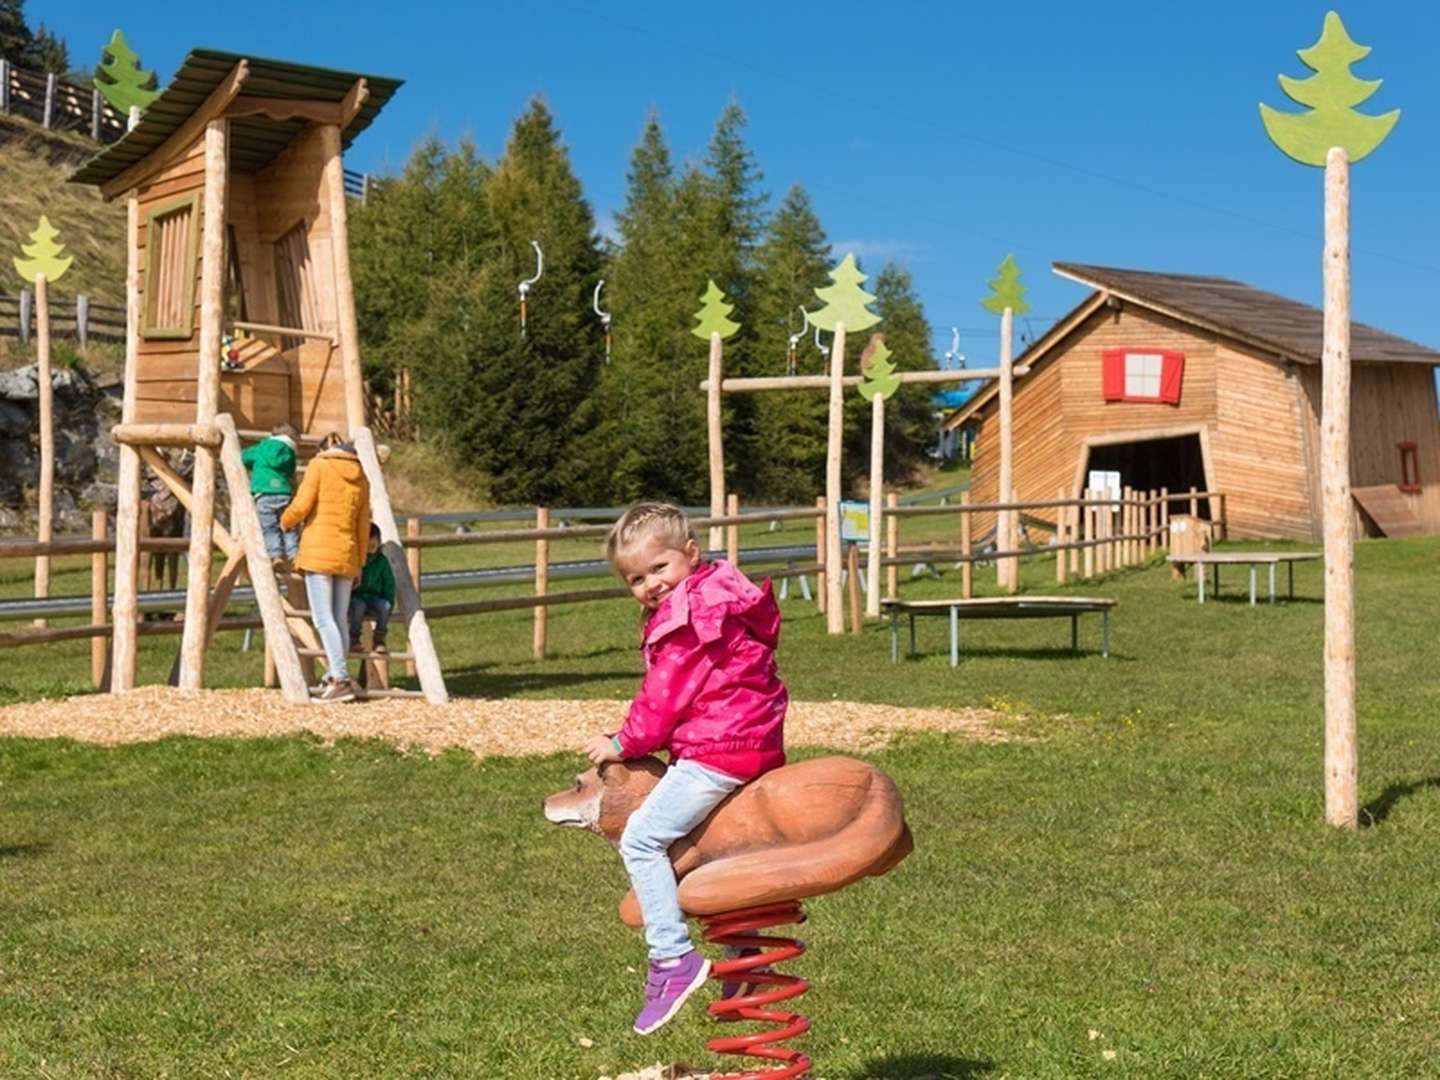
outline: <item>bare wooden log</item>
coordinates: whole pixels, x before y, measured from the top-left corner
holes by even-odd
[[[846,556],[847,580],[847,592],[849,601],[850,621],[850,634],[855,635],[862,634],[862,604],[860,592],[860,569],[858,545],[852,542],[847,545]]]
[[[841,591],[841,561],[839,519],[841,495],[841,471],[843,440],[843,392],[842,381],[846,332],[843,321],[836,321],[829,367],[829,404],[826,467],[826,522],[825,560],[828,570],[826,584],[829,591],[827,598],[827,632],[833,635],[844,633],[844,615]]]
[[[116,562],[112,615],[113,631],[112,643],[111,692],[118,693],[133,689],[136,677],[138,612],[139,529],[141,485],[140,458],[136,448],[121,444],[117,477]],[[132,189],[127,199],[126,351],[122,406],[122,423],[133,423],[136,411],[140,305],[139,216],[138,193]]]
[[[872,399],[872,430],[869,484],[869,532],[867,560],[866,616],[872,618],[880,618],[880,605],[884,472],[883,467],[885,432],[885,398],[877,392]]]
[[[886,518],[887,534],[887,556],[892,558],[898,553],[899,543],[899,518],[892,513],[898,505],[898,493],[892,491],[887,494],[887,514]],[[888,599],[898,599],[898,571],[892,566],[887,570],[886,595]]]
[[[1083,531],[1082,540],[1085,544],[1084,551],[1084,576],[1087,580],[1094,576],[1096,564],[1096,552],[1090,542],[1094,539],[1096,532],[1096,508],[1088,503],[1092,495],[1091,489],[1086,489],[1083,493],[1083,497],[1088,504],[1080,508],[1083,514]]]
[[[1068,531],[1067,508],[1062,508],[1056,515],[1056,526],[1055,540],[1057,545],[1065,544],[1069,538]],[[1057,546],[1056,554],[1056,578],[1057,584],[1066,584],[1066,565],[1068,554],[1064,549]],[[1065,494],[1062,488],[1057,497],[1063,499]]]
[[[961,596],[965,599],[970,599],[973,594],[973,567],[970,557],[972,550],[972,519],[970,513],[962,513],[960,517],[960,549],[965,558],[962,568]],[[969,491],[961,492],[960,501],[962,511],[968,508],[970,497]]]
[[[1358,825],[1355,684],[1353,555],[1354,534],[1350,466],[1350,356],[1349,161],[1345,149],[1336,146],[1328,151],[1325,172],[1324,309],[1322,371],[1321,475],[1325,566],[1324,731],[1325,814],[1328,825],[1353,829]]]
[[[818,497],[815,502],[819,513],[816,520],[816,561],[823,568],[817,575],[816,584],[816,602],[818,611],[822,614],[826,613],[828,598],[827,578],[823,569],[827,554],[825,541],[826,535],[826,525],[829,519],[825,497]]]
[[[192,536],[186,548],[194,542],[195,494],[185,481],[156,450],[148,446],[141,446],[139,450],[140,457],[157,475],[181,504],[192,514]],[[211,531],[212,543],[228,557],[239,551],[239,544],[221,522],[214,520],[212,512]],[[159,541],[151,540],[148,546],[159,551]]]
[[[361,426],[353,432],[354,443],[369,482],[372,519],[380,529],[384,551],[389,561],[396,580],[397,605],[407,625],[408,651],[414,655],[421,686],[427,700],[433,704],[442,704],[449,700],[443,674],[416,587],[410,576],[400,543],[400,538],[371,432],[367,427]]]
[[[50,321],[47,277],[42,271],[35,276],[35,288],[37,319],[37,383],[39,414],[40,467],[38,501],[38,541],[48,543],[53,537],[54,434],[53,415],[53,393],[50,348]],[[34,569],[34,597],[43,599],[49,595],[50,560],[48,555],[37,556]],[[32,625],[42,628],[48,624],[46,619],[37,617]],[[49,111],[49,99],[47,95],[47,128]],[[53,90],[53,74],[48,85]]]
[[[106,623],[108,580],[108,557],[105,550],[91,554],[91,625],[104,627]],[[91,659],[92,683],[96,689],[103,689],[106,681],[108,653],[107,642],[101,637],[92,638]],[[108,526],[107,514],[104,509],[92,510],[92,539],[98,542],[106,542]]]
[[[110,431],[113,441],[122,445],[139,446],[203,447],[216,448],[220,445],[221,437],[217,428],[210,424],[118,424]]]
[[[999,439],[1000,443],[998,493],[1001,503],[1014,502],[1013,477],[1013,385],[1012,358],[1013,310],[1007,306],[1002,313],[999,364]],[[997,547],[1014,548],[1014,510],[1001,510],[997,523]],[[1011,560],[996,559],[998,584],[1014,594],[1018,586],[1018,565]]]
[[[723,341],[718,331],[712,331],[709,343],[707,405],[707,427],[711,514],[718,517],[725,512],[725,489],[721,381],[723,366]],[[709,550],[718,550],[722,541],[720,529],[711,526],[708,546]]]
[[[722,393],[746,393],[828,388],[831,382],[828,375],[739,377],[723,379],[720,383]],[[948,383],[998,378],[1000,368],[966,368],[947,371],[904,371],[895,373],[902,384],[927,384]],[[861,375],[842,376],[842,386],[855,387],[862,381]],[[1028,364],[1013,367],[1013,374],[1018,377],[1030,373]],[[707,378],[698,385],[701,392],[708,392],[712,380]]]
[[[407,566],[416,589],[417,601],[423,608],[423,597],[421,593],[421,550],[417,547],[408,547],[406,553]],[[409,517],[406,523],[406,544],[421,535],[421,520],[417,517]],[[405,662],[406,675],[410,677],[416,676],[417,670],[412,654]]]
[[[534,581],[536,597],[544,596],[548,590],[549,554],[549,540],[541,536],[536,542]],[[548,610],[544,605],[537,605],[534,611],[533,624],[532,655],[535,660],[545,659]],[[536,532],[547,530],[549,526],[549,510],[545,507],[536,507]]]
[[[342,365],[347,418],[351,436],[366,423],[363,380],[360,364],[358,329],[348,248],[348,224],[342,160],[341,128],[333,123],[319,126],[324,162],[322,184],[330,219],[332,260],[337,319],[337,336]]]
[[[739,566],[739,525],[736,523],[725,526],[726,557],[732,566]],[[738,495],[731,493],[726,496],[726,516],[734,519],[740,516]]]

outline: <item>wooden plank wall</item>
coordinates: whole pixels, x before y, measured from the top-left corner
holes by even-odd
[[[1209,441],[1216,488],[1228,494],[1227,511],[1231,535],[1319,540],[1317,512],[1318,488],[1312,488],[1311,469],[1315,460],[1316,437],[1306,432],[1296,368],[1234,346],[1220,345],[1216,350],[1216,414]]]
[[[1440,533],[1440,414],[1438,410],[1434,368],[1420,364],[1356,364],[1352,370],[1351,441],[1351,486],[1360,487],[1400,483],[1400,456],[1397,444],[1403,441],[1415,442],[1422,492],[1404,496],[1429,533]],[[1305,368],[1301,377],[1307,408],[1307,423],[1313,439],[1318,440],[1318,423],[1321,398],[1321,373],[1318,366]],[[1358,535],[1366,535],[1367,525],[1357,508],[1355,523]]]

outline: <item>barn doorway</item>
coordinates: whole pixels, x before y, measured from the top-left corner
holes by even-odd
[[[1087,447],[1088,457],[1081,471],[1082,482],[1093,471],[1119,472],[1119,485],[1142,491],[1166,489],[1172,494],[1189,490],[1192,486],[1200,490],[1207,490],[1207,472],[1204,452],[1199,433],[1140,440]],[[1198,509],[1200,518],[1210,519],[1209,500],[1199,500]]]

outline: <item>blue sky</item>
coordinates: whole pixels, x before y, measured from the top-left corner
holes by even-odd
[[[1258,101],[1290,109],[1275,77],[1308,75],[1294,53],[1317,40],[1326,5],[1285,0],[1216,0],[1204,5],[1135,0],[1097,4],[1035,0],[1028,4],[738,2],[730,4],[424,3],[253,0],[217,6],[138,5],[124,11],[123,30],[146,64],[167,80],[189,47],[203,46],[396,76],[408,83],[348,154],[351,168],[379,172],[398,169],[420,136],[472,137],[488,157],[501,152],[512,120],[532,95],[543,94],[556,116],[586,191],[602,223],[622,204],[627,161],[648,110],[657,109],[676,158],[702,156],[715,118],[733,94],[750,115],[749,137],[774,203],[793,182],[805,184],[838,251],[856,249],[872,270],[891,257],[910,268],[943,351],[956,324],[971,364],[992,362],[997,334],[978,302],[1003,255],[1013,252],[1031,292],[1034,332],[1081,300],[1085,290],[1050,273],[1055,260],[1229,276],[1311,303],[1320,302],[1321,171],[1292,163],[1269,143],[1258,120]],[[1393,135],[1352,176],[1352,255],[1355,318],[1440,347],[1440,200],[1440,81],[1433,76],[1440,4],[1372,2],[1339,9],[1354,39],[1375,50],[1355,71],[1385,84],[1361,111],[1404,110]],[[115,26],[115,15],[29,1],[27,13],[65,36],[77,61],[90,59]]]

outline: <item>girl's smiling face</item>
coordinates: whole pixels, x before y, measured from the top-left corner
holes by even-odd
[[[671,538],[652,532],[628,548],[616,553],[614,565],[634,597],[648,610],[654,611],[682,580],[690,575],[699,565],[701,555],[695,540],[686,540],[682,547],[675,547]]]

